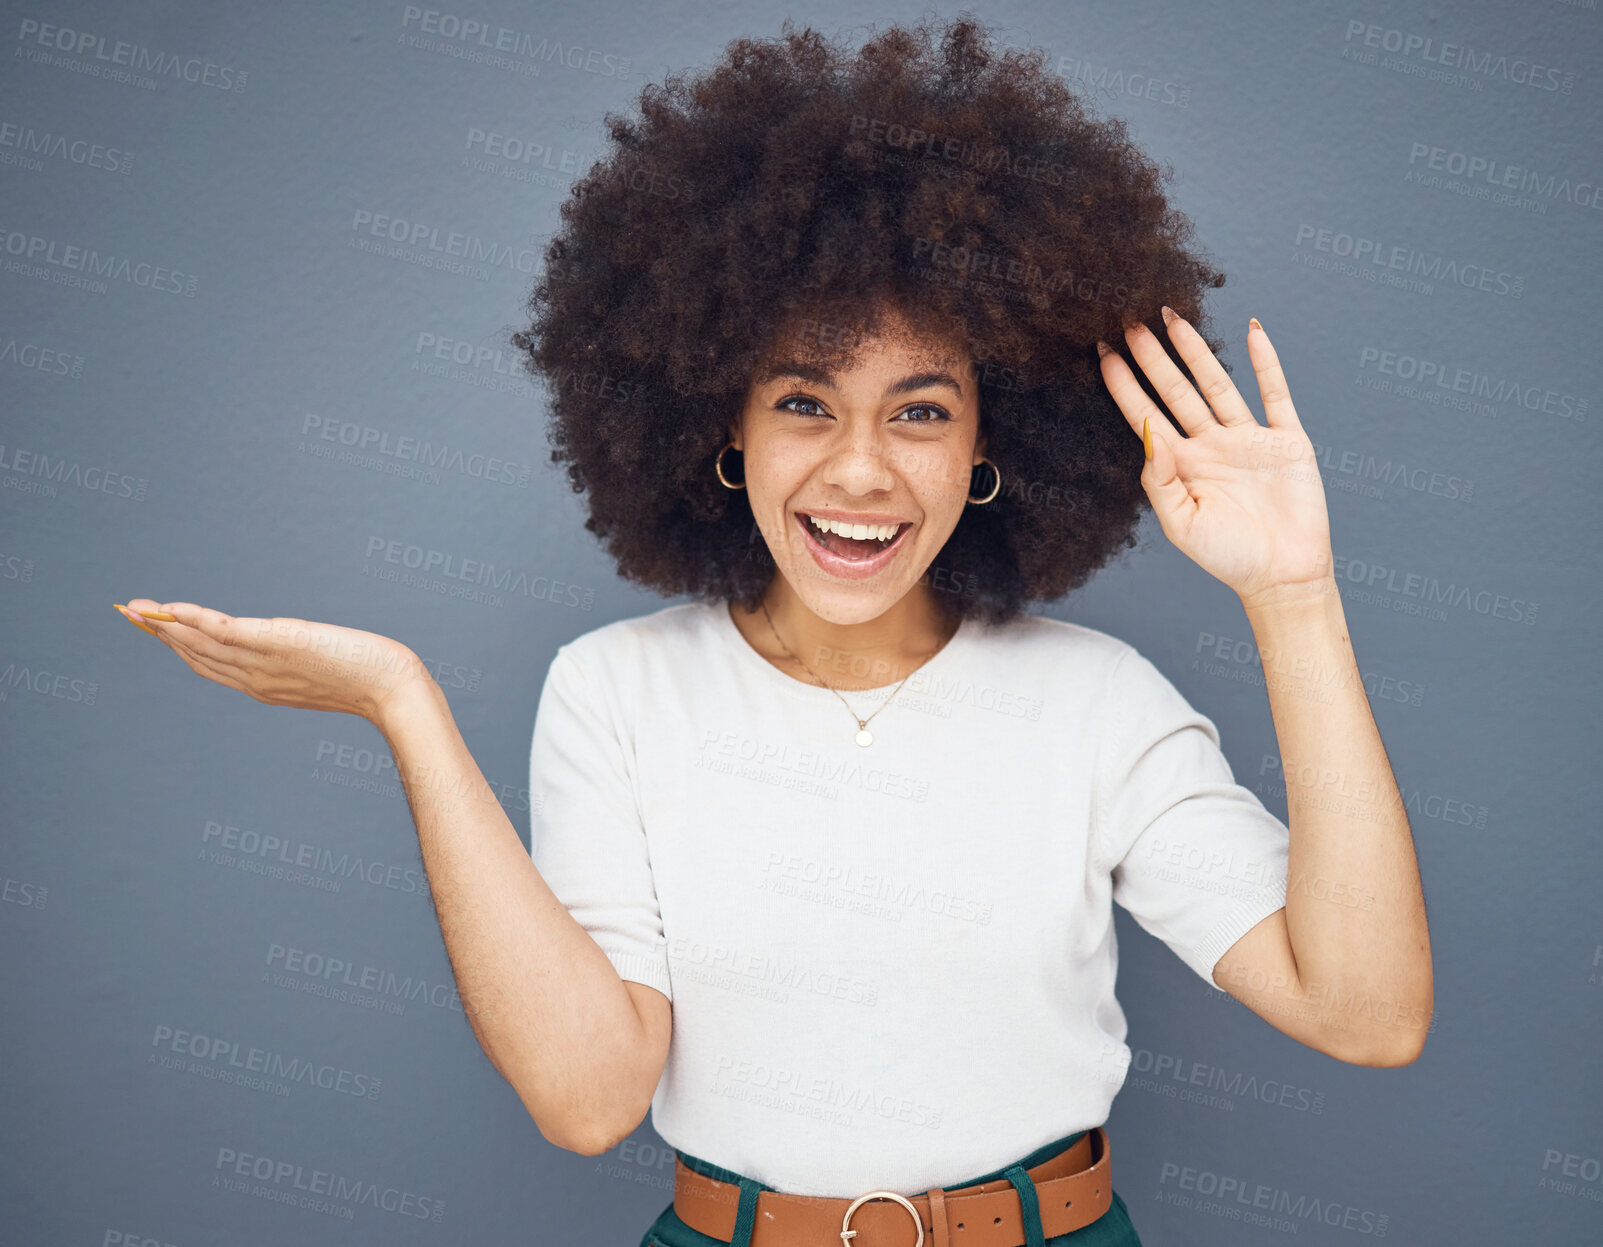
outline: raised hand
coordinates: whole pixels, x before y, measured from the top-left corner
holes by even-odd
[[[1329,581],[1334,576],[1328,515],[1314,451],[1293,406],[1275,350],[1254,318],[1247,336],[1248,354],[1256,374],[1268,424],[1260,424],[1197,330],[1165,306],[1169,338],[1203,389],[1201,393],[1181,372],[1149,329],[1138,323],[1124,331],[1129,350],[1184,431],[1183,437],[1145,393],[1122,355],[1109,349],[1100,358],[1104,382],[1134,431],[1148,439],[1148,458],[1140,479],[1165,534],[1184,554],[1236,591],[1246,603]]]
[[[374,720],[389,695],[415,680],[432,678],[415,654],[403,644],[374,633],[295,618],[238,618],[188,602],[161,603],[137,598],[116,609],[170,646],[196,673],[268,704],[347,713]]]

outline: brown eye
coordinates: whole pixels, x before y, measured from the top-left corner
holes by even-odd
[[[822,410],[815,400],[799,396],[793,396],[780,401],[776,406],[783,409],[794,411],[798,414],[806,415],[823,414]],[[819,409],[815,412],[801,411],[790,404],[805,404]]]
[[[915,423],[929,423],[950,420],[951,416],[938,406],[927,404],[910,408],[901,413],[898,419],[913,412],[923,412],[932,413],[928,419],[916,419],[909,421]]]

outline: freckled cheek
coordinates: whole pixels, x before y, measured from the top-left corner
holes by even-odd
[[[967,459],[959,460],[947,455],[932,455],[906,458],[901,473],[927,511],[934,512],[956,505],[955,500],[966,496],[970,475]]]
[[[794,454],[787,455],[776,450],[759,459],[748,457],[747,480],[750,501],[755,513],[764,517],[763,524],[783,536],[793,535],[791,510],[794,505],[799,505],[816,464],[813,458]]]
[[[792,500],[797,498],[806,478],[783,470],[775,470],[778,465],[768,464],[749,471],[747,482],[748,499],[765,537],[771,545],[785,545],[798,536],[791,511]]]

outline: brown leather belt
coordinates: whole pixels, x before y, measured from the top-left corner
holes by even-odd
[[[936,1188],[908,1198],[885,1191],[868,1192],[854,1199],[791,1195],[767,1190],[759,1192],[750,1247],[825,1247],[838,1238],[845,1247],[914,1247],[928,1239],[928,1247],[1023,1247],[1027,1240],[1023,1210],[1018,1192],[1009,1179],[1003,1177],[979,1184],[950,1190]],[[1025,1171],[1035,1184],[1042,1229],[1046,1238],[1061,1236],[1097,1220],[1112,1206],[1108,1136],[1099,1125],[1055,1156]],[[727,1243],[733,1239],[741,1187],[698,1173],[676,1155],[673,1207],[679,1219],[694,1230]],[[908,1221],[917,1215],[917,1232]]]

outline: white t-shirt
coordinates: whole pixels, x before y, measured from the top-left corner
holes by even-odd
[[[871,746],[856,745],[857,722],[833,692],[783,674],[751,648],[722,604],[690,603],[607,624],[559,647],[544,682],[531,748],[532,857],[544,879],[625,978],[654,986],[673,1002],[668,1062],[652,1101],[652,1125],[667,1144],[787,1193],[850,1198],[877,1188],[915,1193],[1000,1168],[1049,1141],[1105,1122],[1130,1060],[1125,1017],[1114,993],[1117,953],[1111,903],[1116,900],[1205,980],[1234,941],[1285,903],[1288,828],[1232,777],[1215,728],[1132,646],[1096,629],[1029,614],[997,627],[969,619],[870,721]],[[879,707],[894,685],[841,693],[860,718]],[[807,657],[832,684],[827,658]]]

